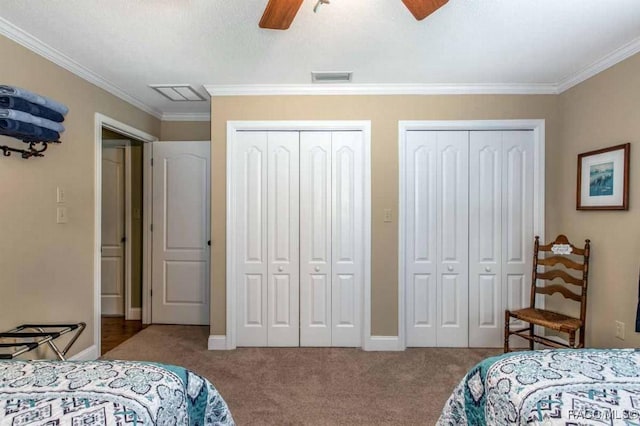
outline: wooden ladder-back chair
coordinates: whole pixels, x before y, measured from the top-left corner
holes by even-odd
[[[509,352],[509,339],[511,335],[517,335],[529,341],[529,348],[533,349],[535,343],[557,348],[583,348],[585,344],[585,326],[587,299],[588,269],[590,246],[590,239],[585,240],[585,248],[578,248],[571,244],[565,235],[559,235],[553,242],[540,246],[539,237],[535,237],[534,245],[530,307],[513,311],[505,310],[504,353]],[[552,311],[536,308],[536,294],[551,295],[559,293],[566,299],[570,299],[580,304],[580,317],[576,318]],[[538,326],[558,332],[569,334],[568,345],[534,333],[534,326]],[[527,327],[511,331],[510,324],[511,318],[529,323]],[[579,271],[581,276],[577,277],[567,272],[567,270]],[[547,268],[542,272],[538,270],[539,265]],[[576,332],[579,332],[579,341],[576,346]],[[578,292],[573,292],[570,288],[578,288]],[[561,265],[565,268],[554,268]]]

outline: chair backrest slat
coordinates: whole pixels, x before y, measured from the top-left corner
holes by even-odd
[[[583,281],[573,276],[562,270],[553,269],[555,270],[550,270],[540,273],[539,271],[536,275],[537,279],[544,280],[562,279],[566,283],[581,286],[583,285]]]
[[[550,256],[552,257],[547,257],[543,259],[539,259],[538,262],[539,265],[550,266],[554,266],[561,263],[565,267],[580,271],[584,270],[584,264],[577,263],[566,257],[558,256]]]
[[[552,295],[556,293],[560,293],[566,298],[579,302],[581,301],[581,295],[572,292],[568,288],[558,284],[554,284],[552,285],[548,285],[544,287],[537,287],[536,292],[540,294]]]

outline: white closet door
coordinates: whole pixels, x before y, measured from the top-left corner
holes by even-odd
[[[268,132],[268,138],[268,203],[268,238],[268,280],[267,291],[268,295],[267,312],[268,321],[267,342],[268,346],[299,346],[299,177],[299,132]]]
[[[438,143],[437,175],[439,179],[437,187],[437,203],[438,207],[437,228],[438,275],[437,286],[437,298],[439,305],[437,311],[437,344],[441,347],[466,347],[468,343],[468,219],[468,179],[469,151],[468,143],[469,133],[465,131],[443,131],[437,133]]]
[[[152,290],[152,323],[159,323],[204,325],[209,323],[209,292],[210,286],[209,273],[210,203],[209,193],[210,177],[210,142],[164,142],[154,143],[153,190],[153,233]]]
[[[300,294],[300,346],[332,346],[331,288],[332,276],[331,247],[332,211],[331,188],[332,177],[331,172],[331,132],[302,132],[300,136]]]
[[[237,269],[235,277],[237,308],[236,306],[237,346],[267,346],[267,280],[268,268],[267,245],[268,238],[267,227],[267,163],[268,159],[267,146],[267,132],[247,132],[237,132],[236,138],[234,174],[234,208],[236,215],[236,227],[235,232]]]
[[[437,211],[436,198],[437,172],[436,162],[437,156],[437,132],[409,131],[406,135],[406,144],[404,156],[406,186],[405,243],[406,322],[407,326],[406,332],[407,346],[413,347],[436,346],[436,318],[437,304],[436,293],[437,271],[436,242]]]
[[[504,308],[512,310],[528,306],[530,301],[530,293],[533,249],[533,189],[534,147],[532,131],[504,131],[503,136],[503,161],[502,244],[503,307],[502,318],[504,314]],[[521,339],[514,338],[514,343],[521,346],[526,342]],[[521,327],[525,323],[513,323],[517,327]]]
[[[363,273],[364,266],[363,253],[364,235],[363,231],[364,203],[364,144],[362,131],[332,132],[332,236],[332,346],[345,346],[356,347],[361,346],[361,316]]]
[[[502,190],[503,186],[502,169],[503,150],[502,145],[502,131],[471,131],[470,136],[470,163],[469,168],[470,178],[469,197],[470,203],[469,234],[469,277],[469,347],[500,347],[503,343],[504,310],[502,285]]]

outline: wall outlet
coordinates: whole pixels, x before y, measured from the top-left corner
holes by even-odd
[[[625,325],[624,323],[620,321],[616,321],[615,324],[616,328],[615,335],[616,338],[623,340],[625,339]]]

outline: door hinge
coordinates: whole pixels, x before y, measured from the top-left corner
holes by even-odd
[[[153,228],[153,224],[151,224],[150,227],[150,231],[153,232],[154,226]]]
[[[154,165],[154,159],[152,158],[151,157],[150,162],[151,167],[155,166]]]
[[[151,288],[150,293],[151,298],[153,295],[153,291]]]

